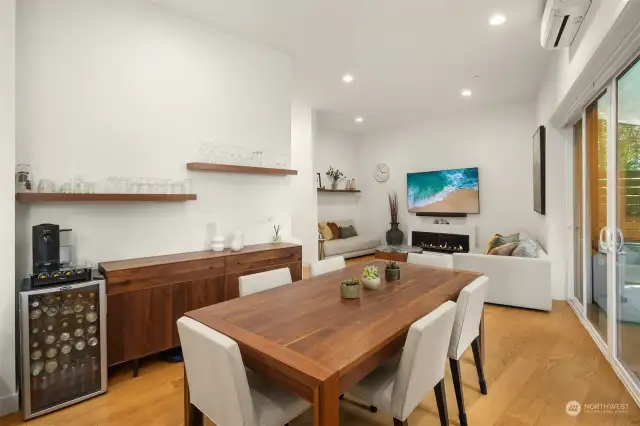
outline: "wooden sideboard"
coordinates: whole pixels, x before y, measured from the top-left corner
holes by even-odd
[[[206,251],[100,263],[99,269],[107,281],[107,357],[109,366],[141,358],[145,356],[176,347],[180,345],[176,322],[185,312],[239,297],[238,280],[240,276],[286,267],[290,268],[293,281],[302,280],[302,247],[294,244],[280,243],[247,246],[240,252],[225,251],[221,252]]]

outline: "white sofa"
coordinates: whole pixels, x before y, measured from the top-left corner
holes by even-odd
[[[343,220],[341,221],[333,221],[340,227],[354,226],[359,236],[342,239],[329,240],[324,242],[324,248],[325,258],[328,258],[336,256],[342,256],[345,258],[350,258],[368,255],[375,253],[375,249],[381,245],[381,240],[373,236],[361,235],[358,229],[352,220]]]
[[[550,311],[552,307],[551,280],[551,262],[538,243],[537,258],[531,258],[490,255],[471,253],[457,253],[453,255],[454,269],[468,270],[482,273],[491,278],[486,302],[502,305]]]

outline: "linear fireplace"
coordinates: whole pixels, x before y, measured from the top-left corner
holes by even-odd
[[[430,251],[444,253],[468,253],[470,248],[469,235],[428,232],[412,231],[412,245],[423,248],[426,251]]]

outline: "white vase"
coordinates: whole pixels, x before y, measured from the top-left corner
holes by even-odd
[[[242,250],[244,247],[244,237],[242,232],[238,229],[237,229],[235,233],[230,247],[232,251],[236,252]]]
[[[364,287],[369,290],[377,290],[379,287],[381,283],[380,277],[378,277],[374,279],[367,279],[363,277],[362,276],[361,281],[361,282]]]
[[[213,251],[218,252],[224,251],[225,247],[225,238],[221,236],[215,236],[212,240],[212,242],[211,247]]]

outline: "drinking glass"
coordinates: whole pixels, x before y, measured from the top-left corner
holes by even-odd
[[[171,187],[171,194],[182,194],[182,186],[181,182],[177,181],[174,181]]]
[[[185,194],[192,194],[192,180],[189,178],[185,178],[182,182],[182,193]]]

